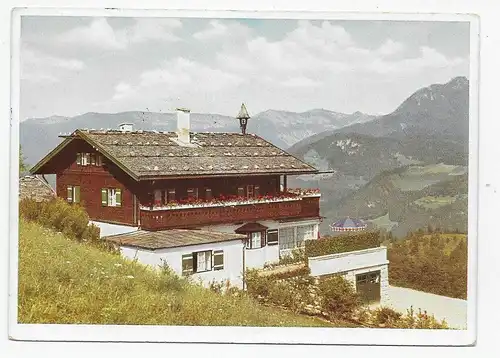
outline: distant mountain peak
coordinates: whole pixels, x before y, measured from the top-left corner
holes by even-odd
[[[457,76],[449,81],[447,84],[447,85],[452,87],[454,89],[461,89],[466,88],[469,84],[469,80],[464,76]]]

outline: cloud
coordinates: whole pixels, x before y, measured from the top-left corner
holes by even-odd
[[[125,82],[119,82],[114,88],[114,94],[112,99],[115,100],[119,100],[123,98],[130,98],[135,92],[131,85]]]
[[[321,85],[321,82],[313,80],[309,78],[305,77],[294,77],[282,82],[283,85],[287,87],[302,88],[307,88],[316,87]]]
[[[115,49],[124,49],[126,46],[125,32],[120,32],[116,33],[105,18],[99,18],[94,20],[89,25],[74,28],[65,33],[61,34],[58,38],[61,43],[68,44],[90,46],[95,47]]]
[[[386,108],[393,108],[406,92],[428,82],[420,78],[426,78],[433,82],[450,79],[454,72],[461,73],[466,66],[467,58],[446,56],[437,49],[426,46],[417,47],[386,37],[379,38],[377,46],[360,44],[344,27],[327,22],[298,21],[295,28],[280,35],[264,33],[234,20],[212,20],[202,30],[191,35],[187,33],[182,38],[182,53],[177,49],[167,52],[163,61],[150,61],[147,70],[140,64],[136,73],[127,73],[128,78],[119,77],[122,82],[113,82],[112,93],[107,104],[111,108],[146,108],[161,110],[173,109],[177,106],[187,106],[196,111],[229,114],[228,109],[236,108],[242,100],[254,102],[257,106],[254,111],[276,108],[293,110],[307,102],[309,107],[341,106],[333,109],[350,111],[359,110],[380,113]],[[388,96],[386,100],[375,95],[383,82],[402,87],[401,96]],[[156,25],[149,23],[146,27],[137,26],[130,28],[128,38],[133,39],[132,33],[144,33],[135,40],[154,37]],[[400,84],[405,81],[409,84],[404,87]],[[368,102],[369,108],[361,107]],[[201,41],[203,45],[199,54]],[[145,31],[137,31],[138,27]]]
[[[394,55],[400,53],[404,51],[405,47],[402,43],[393,41],[392,39],[387,39],[377,50],[376,52],[381,55],[384,56],[389,56]]]
[[[108,22],[106,18],[97,18],[87,25],[74,28],[58,36],[59,43],[81,45],[105,49],[122,50],[126,48],[132,43],[139,43],[149,41],[165,41],[170,42],[179,40],[179,38],[172,33],[175,29],[182,27],[181,21],[177,19],[168,19],[146,18],[137,19],[132,27],[125,29],[114,29]]]
[[[23,44],[21,51],[21,79],[24,80],[34,82],[47,82],[54,83],[59,81],[57,74],[63,72],[73,72],[80,71],[86,68],[84,62],[76,59],[58,57],[49,55],[24,45]]]
[[[169,99],[181,97],[185,98],[195,93],[221,91],[238,85],[242,83],[242,79],[236,75],[181,57],[165,61],[159,67],[145,71],[140,75],[137,83],[133,89],[129,83],[121,82],[115,86],[112,99],[116,101],[128,100],[133,97],[146,99],[149,101],[154,101],[158,99]]]
[[[217,20],[211,20],[207,28],[201,31],[197,32],[193,34],[193,37],[199,40],[208,40],[208,39],[220,37],[226,35],[228,32],[228,27]]]
[[[396,75],[417,73],[426,70],[451,68],[462,64],[467,60],[459,57],[451,58],[447,57],[435,49],[423,45],[420,49],[420,56],[411,58],[405,58],[395,61],[388,61],[382,58],[375,58],[372,62],[367,65],[367,69],[375,72],[379,74],[391,74]]]

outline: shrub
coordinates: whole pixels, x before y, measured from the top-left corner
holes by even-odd
[[[449,329],[449,327],[445,320],[439,321],[432,315],[428,315],[426,311],[422,312],[419,308],[419,310],[416,314],[412,307],[407,311],[407,315],[402,315],[399,319],[395,319],[389,318],[387,321],[385,326],[391,328],[418,329]]]
[[[258,270],[248,270],[246,275],[247,289],[247,293],[251,296],[261,301],[270,303],[274,305],[288,308],[296,312],[304,311],[305,306],[309,305],[314,303],[314,298],[311,294],[314,288],[315,283],[315,279],[309,275],[288,277],[289,278],[279,279],[274,275],[260,275]]]
[[[340,276],[332,276],[327,278],[320,280],[318,287],[318,292],[321,299],[321,306],[324,311],[334,317],[346,318],[351,316],[358,309],[359,309],[362,303],[359,297],[356,293],[352,283]]]
[[[209,289],[214,292],[220,294],[222,294],[226,285],[224,281],[215,281],[215,279],[209,283]]]
[[[292,278],[296,277],[300,277],[309,276],[310,272],[310,268],[307,266],[299,266],[301,267],[290,269],[285,271],[273,273],[268,275],[267,276],[274,280],[280,280]]]
[[[19,212],[21,217],[29,221],[33,221],[62,233],[69,238],[84,242],[89,242],[110,252],[117,252],[114,247],[100,240],[100,229],[93,224],[89,225],[89,217],[84,208],[78,205],[72,205],[61,199],[57,198],[47,201],[38,202],[29,198],[24,198],[19,203]]]
[[[402,315],[402,314],[390,308],[386,307],[382,307],[377,309],[373,312],[373,323],[377,324],[381,324],[385,325],[389,322],[394,322],[400,319]]]
[[[360,250],[371,248],[379,247],[379,232],[365,232],[363,233],[351,234],[332,237],[326,237],[316,240],[309,240],[305,241],[305,257],[313,257]]]
[[[250,269],[246,271],[245,278],[247,289],[247,293],[254,297],[265,297],[269,296],[269,290],[272,283],[270,276],[261,276],[258,270],[254,269]]]
[[[302,248],[295,248],[287,255],[280,257],[279,261],[279,265],[284,265],[298,263],[302,262],[306,262],[305,250]]]

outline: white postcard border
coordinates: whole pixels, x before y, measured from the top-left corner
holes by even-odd
[[[247,17],[271,18],[320,19],[341,19],[443,21],[471,21],[470,92],[469,122],[470,130],[469,165],[469,221],[468,310],[468,325],[466,330],[415,330],[326,328],[226,327],[136,326],[64,325],[34,325],[17,323],[17,289],[18,183],[17,171],[10,171],[10,233],[9,336],[15,340],[54,341],[172,342],[257,343],[310,344],[431,345],[469,345],[474,343],[476,338],[477,261],[478,165],[478,77],[479,21],[475,15],[424,14],[357,13],[298,12],[272,12],[176,10],[130,10],[29,8],[16,10],[12,15],[13,25],[13,34],[11,70],[11,168],[18,166],[19,130],[19,60],[20,17],[40,15],[47,16],[61,15],[88,16],[145,16],[238,18]]]

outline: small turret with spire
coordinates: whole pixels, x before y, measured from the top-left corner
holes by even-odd
[[[246,134],[246,127],[247,129],[248,120],[250,117],[244,103],[242,103],[240,110],[237,116],[236,117],[239,121],[240,122],[240,126],[242,133],[242,134]]]

